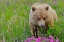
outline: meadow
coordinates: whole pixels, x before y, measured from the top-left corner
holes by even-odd
[[[31,37],[31,35],[29,27],[29,16],[31,5],[35,3],[35,2],[46,3],[50,5],[57,13],[58,17],[58,21],[56,22],[55,20],[55,24],[53,29],[51,26],[49,30],[48,30],[46,35],[49,36],[47,35],[52,35],[56,38],[57,36],[59,38],[60,42],[64,42],[64,0],[0,0],[0,42],[24,42],[24,40],[25,40],[29,37]]]

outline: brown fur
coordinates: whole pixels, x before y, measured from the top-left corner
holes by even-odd
[[[30,11],[29,23],[31,31],[33,36],[37,37],[38,37],[37,30],[37,28],[42,27],[45,29],[46,32],[49,27],[48,26],[49,23],[53,28],[54,24],[54,20],[57,20],[57,15],[55,11],[56,10],[53,10],[50,6],[46,4],[42,4],[36,3],[37,4],[33,4]],[[37,36],[35,36],[35,35],[36,35]]]

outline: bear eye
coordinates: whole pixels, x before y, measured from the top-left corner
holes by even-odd
[[[42,18],[45,20],[46,18],[47,17]]]
[[[40,19],[41,18],[38,18],[38,22]]]

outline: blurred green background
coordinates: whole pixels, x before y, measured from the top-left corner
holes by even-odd
[[[55,24],[54,28],[51,28],[51,26],[47,33],[47,35],[54,35],[54,37],[58,37],[60,40],[60,42],[64,42],[64,0],[0,0],[0,42],[24,42],[24,40],[25,40],[29,37],[31,37],[29,26],[29,15],[30,9],[32,4],[36,3],[36,2],[49,4],[57,13],[58,17],[58,22],[55,22]]]

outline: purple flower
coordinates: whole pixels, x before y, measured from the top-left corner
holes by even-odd
[[[42,42],[41,37],[37,37],[39,38],[36,38],[36,42],[41,42],[41,40]]]
[[[56,42],[59,42],[59,39],[57,37]]]
[[[27,42],[34,42],[32,41],[37,42],[45,42],[43,41],[48,42],[59,42],[59,41],[58,37],[55,41],[52,35],[50,35],[48,39],[46,36],[35,38],[33,35],[32,37],[27,39],[27,40],[24,41]]]
[[[28,42],[26,39],[24,42]]]
[[[46,38],[46,36],[41,37],[44,39],[42,40],[45,40],[47,42],[48,38]]]
[[[52,35],[49,36],[49,41],[52,42],[54,42],[54,39]]]
[[[52,35],[50,35],[49,38],[54,39]]]
[[[54,39],[49,39],[50,42],[54,42]]]
[[[29,38],[24,42],[31,42],[31,38]]]
[[[53,1],[52,4],[57,4],[57,1]]]
[[[35,37],[33,36],[32,35],[31,40],[35,40]]]

